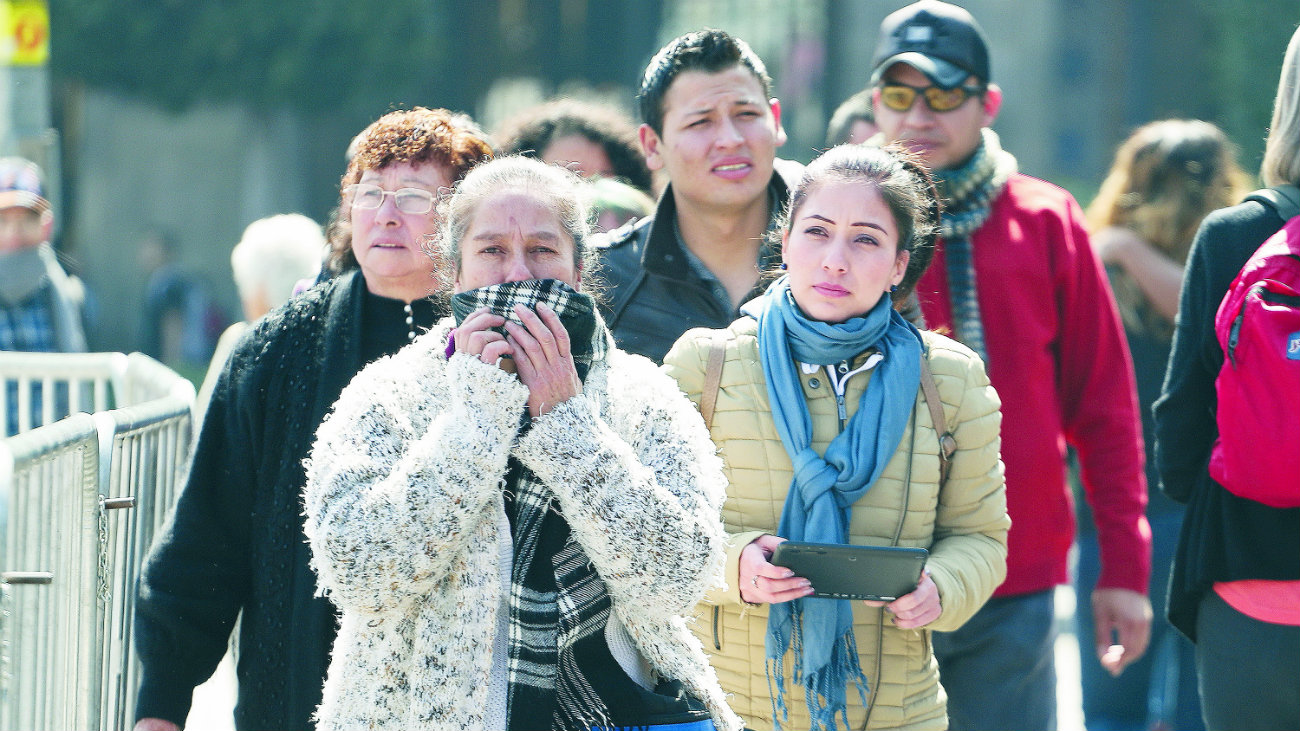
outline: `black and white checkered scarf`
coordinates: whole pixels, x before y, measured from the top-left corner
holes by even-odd
[[[578,292],[562,281],[553,279],[539,279],[504,283],[455,294],[450,302],[457,325],[475,311],[484,308],[511,321],[522,324],[513,309],[517,304],[533,310],[540,303],[544,303],[559,316],[570,337],[572,354],[580,378],[584,378],[591,363],[604,358],[612,343],[612,337],[597,313],[594,301],[590,296]]]
[[[514,553],[509,608],[508,716],[510,729],[557,729],[581,731],[595,727],[611,726],[609,711],[584,674],[585,659],[598,654],[605,644],[604,631],[612,608],[605,584],[572,534],[552,492],[533,473],[512,457],[507,475],[506,506],[512,529]],[[605,358],[612,340],[591,299],[557,280],[533,280],[503,284],[454,295],[451,306],[458,322],[482,307],[517,322],[513,309],[517,303],[532,308],[542,301],[557,313],[570,335],[572,354],[580,377],[584,379],[591,365]]]

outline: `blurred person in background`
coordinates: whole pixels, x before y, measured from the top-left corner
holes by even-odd
[[[209,362],[220,334],[229,323],[229,318],[213,298],[205,280],[187,269],[176,259],[181,245],[173,232],[160,228],[154,228],[147,231],[138,242],[137,258],[140,269],[148,273],[145,288],[140,351],[175,369],[185,377],[197,380]]]
[[[16,157],[0,158],[0,351],[51,352],[83,352],[87,350],[84,319],[86,292],[81,280],[68,274],[60,264],[50,241],[54,223],[53,209],[45,196],[45,185],[40,168],[32,161]],[[8,408],[4,434],[15,434],[18,429],[17,383],[7,385]],[[41,413],[41,391],[33,393],[32,415]]]
[[[870,89],[864,89],[848,97],[836,108],[828,123],[826,138],[826,148],[848,143],[855,144],[865,142],[880,131],[875,123],[872,101],[872,93]]]
[[[1249,731],[1300,728],[1300,695],[1295,688],[1300,668],[1300,508],[1276,508],[1231,493],[1211,477],[1207,464],[1218,436],[1216,378],[1225,359],[1215,328],[1216,314],[1233,280],[1259,246],[1286,223],[1275,207],[1254,199],[1208,214],[1196,234],[1188,258],[1165,381],[1154,409],[1155,459],[1164,494],[1187,505],[1172,568],[1167,605],[1168,621],[1195,644],[1201,706],[1207,728]],[[1261,169],[1262,180],[1268,186],[1300,185],[1300,33],[1295,31],[1285,52]]]
[[[205,377],[196,397],[195,422],[201,423],[213,389],[235,345],[253,323],[288,300],[301,280],[313,280],[320,271],[326,243],[321,227],[313,220],[300,214],[281,214],[260,219],[248,225],[231,253],[232,270],[243,312],[243,319],[229,326],[219,338]]]
[[[739,306],[764,290],[760,273],[771,271],[779,259],[779,248],[764,239],[788,198],[788,191],[803,166],[776,159],[776,148],[786,142],[778,101],[771,96],[772,82],[762,61],[743,40],[713,29],[689,33],[671,41],[652,58],[645,71],[638,96],[642,124],[639,129],[640,144],[650,169],[665,174],[668,182],[653,215],[595,241],[609,297],[601,311],[621,348],[659,362],[682,332],[693,327],[724,328],[739,316]]]
[[[587,178],[601,177],[619,180],[650,195],[654,190],[651,173],[639,149],[635,124],[618,108],[597,102],[566,98],[559,98],[524,110],[504,122],[493,136],[500,155],[521,154],[564,166]]]
[[[1003,91],[991,80],[989,54],[982,30],[967,10],[936,0],[921,0],[888,15],[881,24],[870,81],[877,124],[884,142],[900,142],[920,155],[934,175],[944,200],[940,235],[933,262],[916,287],[926,324],[947,333],[979,354],[1003,403],[1002,455],[1011,523],[1006,579],[980,611],[959,630],[934,634],[934,648],[947,694],[950,725],[955,731],[1056,728],[1054,587],[1069,581],[1069,554],[1076,528],[1065,464],[1067,444],[1077,449],[1085,495],[1092,506],[1101,545],[1101,572],[1091,597],[1098,645],[1108,649],[1105,660],[1111,670],[1127,666],[1145,652],[1151,620],[1148,594],[1150,535],[1145,516],[1146,492],[1141,436],[1131,359],[1102,265],[1090,247],[1078,203],[1063,189],[1018,172],[1016,157],[1004,150],[991,127],[1000,109]]]
[[[606,232],[653,214],[655,201],[647,194],[639,189],[615,179],[607,178],[597,178],[590,181],[589,185],[596,222],[593,227],[594,232]]]
[[[1118,147],[1113,165],[1086,213],[1091,242],[1106,266],[1133,360],[1146,445],[1148,497],[1147,514],[1153,537],[1151,593],[1154,614],[1164,614],[1169,572],[1184,507],[1160,493],[1154,458],[1151,407],[1159,393],[1169,354],[1184,266],[1197,227],[1208,212],[1237,203],[1247,191],[1247,176],[1235,160],[1235,150],[1221,130],[1206,121],[1164,120],[1143,125]],[[1086,726],[1093,731],[1163,729],[1202,729],[1192,646],[1165,622],[1157,620],[1152,627],[1151,650],[1117,677],[1102,667],[1096,648],[1080,643],[1083,708]],[[1086,502],[1079,508],[1078,560],[1075,584],[1076,596],[1089,596],[1098,576],[1097,535]],[[1076,603],[1076,636],[1094,637],[1092,609],[1086,602]]]
[[[173,730],[185,723],[194,688],[210,676],[225,652],[236,620],[240,621],[236,726],[240,731],[312,729],[336,628],[335,607],[318,595],[304,531],[300,496],[305,480],[303,465],[317,428],[343,388],[365,364],[399,350],[446,313],[446,304],[433,298],[438,263],[425,249],[437,226],[436,199],[475,164],[490,157],[491,149],[480,133],[460,125],[448,111],[419,108],[388,113],[367,128],[341,182],[339,221],[328,262],[335,275],[255,322],[235,348],[214,389],[179,501],[147,558],[136,607],[136,641],[143,671],[136,709],[137,731]]]
[[[68,274],[60,264],[50,241],[54,220],[51,204],[46,198],[42,173],[36,164],[23,158],[0,158],[0,350],[34,352],[83,352],[87,349],[83,318],[85,291],[80,280]]]

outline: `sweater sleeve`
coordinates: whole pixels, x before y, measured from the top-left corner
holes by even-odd
[[[1102,567],[1097,584],[1098,588],[1124,588],[1146,594],[1150,571],[1151,533],[1145,517],[1147,490],[1144,467],[1144,453],[1132,361],[1103,266],[1088,243],[1077,204],[1070,198],[1056,254],[1057,303],[1059,312],[1058,385],[1065,437],[1078,453],[1081,480],[1096,522]]]
[[[661,621],[668,616],[684,614],[721,580],[724,552],[720,510],[726,491],[721,465],[698,413],[669,380],[647,359],[613,353],[605,409],[598,408],[596,400],[581,393],[536,419],[528,433],[520,439],[515,455],[556,494],[577,540],[585,549],[623,614]]]
[[[426,350],[408,347],[392,358],[382,359],[363,370],[348,386],[321,427],[307,465],[307,482],[304,497],[307,533],[321,590],[342,608],[364,612],[385,612],[434,591],[438,583],[451,573],[466,543],[479,531],[492,530],[510,445],[515,438],[528,391],[514,376],[459,352],[448,361]]]
[[[1212,366],[1204,354],[1215,341],[1213,322],[1217,301],[1212,299],[1208,281],[1208,227],[1202,226],[1191,248],[1186,269],[1169,361],[1161,396],[1154,405],[1155,460],[1163,491],[1173,499],[1185,503],[1190,499],[1193,487],[1206,469],[1210,450],[1217,433],[1213,417],[1215,405],[1214,384],[1217,368]]]
[[[953,457],[948,478],[941,488],[935,519],[934,541],[927,567],[941,594],[943,613],[928,629],[947,631],[958,629],[980,608],[1006,576],[1007,537],[1011,522],[1007,514],[1003,465],[1000,458],[1001,403],[977,357],[970,352],[961,367],[957,388],[945,388],[940,393],[956,395],[956,403],[944,403],[945,416],[959,446]],[[960,361],[952,357],[945,357],[954,366]]]
[[[136,709],[137,718],[162,718],[183,726],[189,711],[193,689],[211,676],[226,650],[235,621],[249,591],[250,509],[263,440],[256,432],[261,418],[246,418],[265,409],[260,369],[239,367],[260,344],[245,340],[220,375],[204,419],[184,486],[171,515],[151,549],[140,582],[134,620],[136,646],[142,666]]]

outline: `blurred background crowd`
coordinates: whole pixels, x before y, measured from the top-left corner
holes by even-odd
[[[690,29],[719,26],[747,40],[770,67],[789,139],[779,155],[806,163],[824,146],[827,123],[838,104],[866,85],[875,30],[884,16],[901,4],[862,0],[502,0],[467,3],[394,0],[378,15],[362,4],[327,0],[306,6],[233,0],[221,4],[116,0],[6,1],[13,44],[0,104],[6,123],[0,147],[42,164],[55,214],[54,244],[69,270],[85,280],[97,321],[88,334],[90,350],[145,350],[198,381],[223,327],[240,319],[240,304],[230,267],[230,250],[252,220],[295,211],[324,224],[335,202],[347,144],[358,130],[390,109],[424,105],[465,111],[493,133],[521,110],[558,95],[593,100],[632,113],[633,95],[646,61],[665,41]],[[995,127],[1025,172],[1061,184],[1086,205],[1093,199],[1119,143],[1143,122],[1172,117],[1211,120],[1238,146],[1243,168],[1257,170],[1270,110],[1269,87],[1292,26],[1277,22],[1271,0],[972,0],[965,5],[981,20],[995,53],[996,75],[1008,98]],[[199,342],[163,342],[159,311],[178,301],[195,324]]]

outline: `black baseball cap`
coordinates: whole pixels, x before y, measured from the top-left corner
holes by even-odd
[[[895,63],[905,63],[919,70],[939,87],[952,88],[962,85],[969,76],[974,75],[982,85],[990,81],[988,50],[982,30],[969,12],[958,6],[937,0],[921,0],[891,13],[882,23],[872,66],[871,85],[875,85],[885,70]]]

